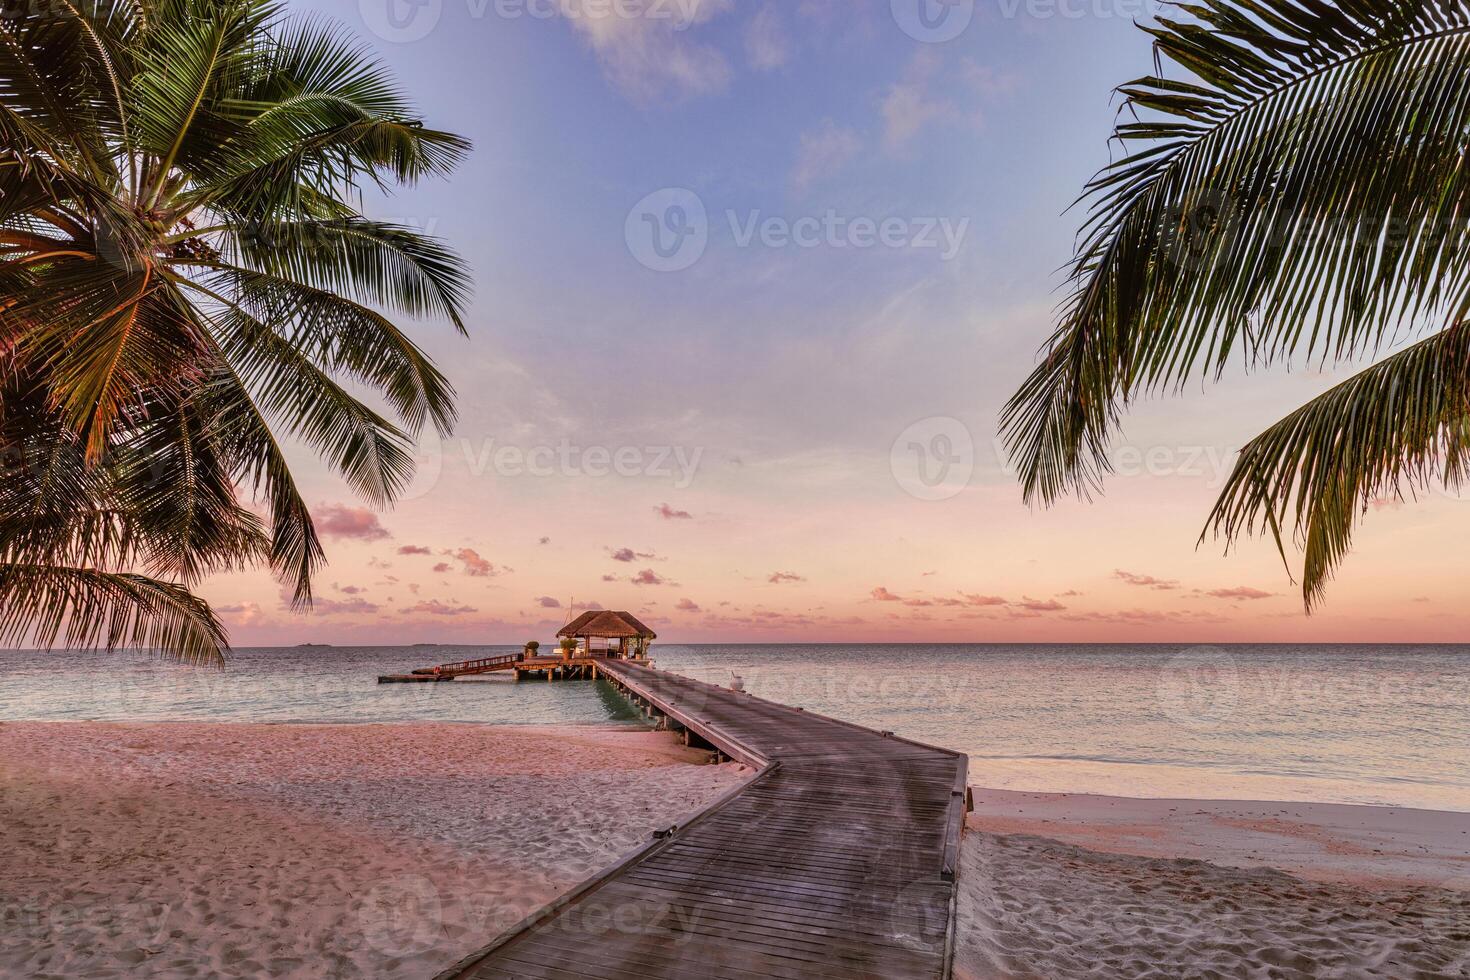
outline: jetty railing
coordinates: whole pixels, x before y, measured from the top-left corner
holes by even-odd
[[[522,661],[522,654],[508,655],[440,665],[435,667],[415,669],[412,673],[418,675],[451,676],[463,676],[509,669]]]

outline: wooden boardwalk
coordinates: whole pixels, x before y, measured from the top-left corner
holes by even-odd
[[[958,851],[966,808],[966,756],[915,743],[643,666],[610,662],[601,671],[637,703],[730,756],[760,768],[759,774],[691,821],[578,888],[444,973],[438,980],[505,978],[643,980],[647,978],[843,978],[949,978]]]

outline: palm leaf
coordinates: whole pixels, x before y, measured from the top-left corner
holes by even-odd
[[[276,276],[238,267],[211,265],[217,272],[207,280],[214,291],[230,296],[254,318],[273,329],[308,358],[334,371],[341,371],[381,391],[412,433],[417,433],[429,419],[442,436],[450,433],[455,417],[452,387],[431,361],[388,317],[336,294]]]
[[[298,221],[256,226],[247,233],[233,235],[227,251],[238,256],[240,265],[323,290],[335,292],[362,303],[377,304],[415,316],[444,316],[464,333],[463,315],[467,303],[470,278],[464,264],[438,241],[404,226],[353,217],[330,221]]]
[[[1231,364],[1254,368],[1280,363],[1334,364],[1378,353],[1444,323],[1461,321],[1470,303],[1470,178],[1463,163],[1470,124],[1470,9],[1463,2],[1359,0],[1335,6],[1313,0],[1207,0],[1177,8],[1150,29],[1158,56],[1193,76],[1178,80],[1155,73],[1120,87],[1127,118],[1114,131],[1125,155],[1094,177],[1083,196],[1089,204],[1071,270],[1071,289],[1040,363],[1004,408],[1000,425],[1029,501],[1048,504],[1067,491],[1089,496],[1110,470],[1107,453],[1123,410],[1140,395],[1177,389],[1194,378],[1216,379]],[[1307,521],[1309,598],[1347,546],[1340,522]],[[1310,483],[1325,495],[1307,511],[1337,512],[1360,498],[1330,496],[1340,484]],[[1243,533],[1249,525],[1227,522],[1223,530]]]
[[[346,390],[348,380],[377,391],[414,434],[428,421],[446,433],[454,420],[453,393],[443,375],[388,315],[444,316],[463,331],[470,276],[458,257],[434,239],[360,214],[362,184],[390,187],[449,172],[469,149],[466,140],[426,126],[381,63],[340,29],[316,20],[288,20],[277,0],[57,0],[49,4],[9,6],[0,17],[0,450],[22,464],[0,485],[0,558],[10,570],[0,586],[0,614],[11,634],[107,645],[144,641],[198,654],[213,623],[199,619],[186,588],[203,577],[267,560],[302,605],[309,604],[323,549],[273,428],[310,444],[375,505],[391,503],[413,471],[407,435]],[[268,505],[267,523],[240,503],[245,486]]]
[[[1394,338],[1394,327],[1438,322],[1467,301],[1470,266],[1459,258],[1470,245],[1470,188],[1460,160],[1470,115],[1470,12],[1458,4],[1375,0],[1340,8],[1282,0],[1210,0],[1188,8],[1202,24],[1164,20],[1154,32],[1160,56],[1201,75],[1196,83],[1147,76],[1119,89],[1143,120],[1119,125],[1116,138],[1139,148],[1100,173],[1087,189],[1092,205],[1073,267],[1074,288],[1041,365],[1006,408],[1002,424],[1030,499],[1048,502],[1070,489],[1087,493],[1107,470],[1105,450],[1120,407],[1139,394],[1183,384],[1196,371],[1214,377],[1236,357],[1253,366],[1291,357],[1345,359],[1373,351]]]
[[[187,664],[223,666],[228,643],[225,631],[205,602],[182,587],[139,575],[53,565],[0,562],[0,595],[6,598],[0,606],[0,642],[17,645],[33,643],[49,650],[61,642],[65,649],[117,649],[131,647],[162,654]]]
[[[1216,534],[1230,540],[1252,533],[1279,533],[1278,529],[1292,523],[1306,555],[1302,591],[1309,608],[1320,601],[1332,574],[1346,554],[1356,522],[1375,501],[1425,492],[1437,481],[1451,491],[1462,486],[1470,459],[1470,329],[1457,325],[1389,357],[1321,395],[1260,434],[1243,449],[1209,522]]]
[[[205,321],[225,361],[258,404],[293,435],[309,443],[343,474],[351,486],[376,506],[390,503],[412,479],[414,464],[406,435],[344,390],[304,354],[238,305],[193,283],[180,284],[204,292],[223,308],[205,314]]]

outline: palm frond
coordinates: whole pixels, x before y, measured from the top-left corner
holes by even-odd
[[[146,420],[131,427],[100,464],[88,462],[82,440],[69,430],[38,387],[18,384],[3,389],[5,411],[0,417],[0,456],[7,464],[0,482],[0,553],[36,563],[114,567],[143,566],[153,574],[195,583],[205,576],[237,570],[266,558],[269,548],[258,517],[237,503],[233,471],[236,461],[226,453],[195,406],[154,399],[146,407]]]
[[[304,606],[324,552],[272,426],[311,445],[373,504],[390,504],[413,471],[408,436],[342,387],[350,379],[378,392],[414,434],[429,420],[444,433],[454,420],[453,393],[443,374],[387,315],[444,316],[463,332],[470,278],[462,261],[435,239],[360,215],[362,185],[390,188],[453,170],[470,146],[463,138],[427,127],[379,60],[338,28],[316,19],[290,20],[280,0],[56,0],[0,10],[0,454],[0,557],[12,576],[0,591],[0,617],[12,632],[106,644],[147,640],[196,655],[214,624],[196,617],[188,587],[208,575],[267,560]],[[266,523],[240,502],[242,483],[269,505]],[[70,612],[45,612],[46,601],[71,603]]]
[[[355,491],[379,507],[390,503],[412,479],[414,464],[407,435],[349,394],[298,349],[254,317],[241,306],[196,284],[180,281],[181,285],[204,292],[221,307],[203,315],[225,362],[264,410],[291,434],[307,442],[337,468]]]
[[[1260,532],[1279,536],[1281,528],[1292,525],[1305,554],[1303,594],[1309,608],[1320,601],[1331,576],[1347,552],[1356,523],[1374,502],[1425,492],[1437,481],[1450,491],[1462,486],[1470,463],[1470,328],[1456,325],[1379,362],[1306,404],[1256,437],[1243,450],[1210,519],[1210,529],[1227,540]]]
[[[382,392],[412,434],[420,431],[426,420],[432,421],[440,435],[449,435],[455,419],[453,388],[422,350],[384,315],[333,293],[262,272],[218,264],[209,266],[216,271],[207,280],[212,290],[229,296],[258,321],[270,327],[310,359],[332,371],[340,371]]]
[[[403,226],[354,217],[331,221],[294,221],[256,226],[232,237],[225,251],[238,259],[237,264],[351,298],[358,302],[380,305],[415,316],[444,316],[463,333],[470,278],[465,264],[439,241]]]
[[[288,462],[260,407],[254,403],[243,381],[225,364],[203,385],[197,395],[201,410],[211,421],[211,436],[221,442],[225,454],[233,461],[241,481],[259,497],[263,496],[270,510],[270,565],[293,592],[293,607],[307,608],[312,600],[312,579],[326,559],[308,507],[293,477]]]
[[[105,649],[111,651],[126,647],[155,652],[187,664],[223,666],[228,643],[226,632],[204,601],[180,586],[135,574],[51,565],[0,562],[0,642],[19,645],[33,643],[50,650],[60,642],[65,649]]]
[[[1360,0],[1337,7],[1305,0],[1208,0],[1179,8],[1192,20],[1161,19],[1153,33],[1158,54],[1195,76],[1187,82],[1151,75],[1119,88],[1137,121],[1119,123],[1115,136],[1129,152],[1093,179],[1084,197],[1091,202],[1072,270],[1073,290],[1040,366],[1007,406],[1001,424],[1030,500],[1047,503],[1066,491],[1090,492],[1107,472],[1105,452],[1122,406],[1141,393],[1176,387],[1198,373],[1214,377],[1235,359],[1256,366],[1294,357],[1333,361],[1360,356],[1461,309],[1470,293],[1469,183],[1462,162],[1470,116],[1470,8],[1426,0]]]

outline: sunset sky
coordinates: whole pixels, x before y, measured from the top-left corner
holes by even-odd
[[[476,151],[455,178],[368,202],[372,215],[418,226],[455,244],[476,272],[470,339],[437,322],[410,325],[459,390],[461,424],[450,439],[426,438],[419,481],[392,512],[371,513],[303,449],[292,454],[330,550],[314,614],[293,615],[267,572],[216,578],[204,585],[239,645],[549,642],[573,603],[634,610],[668,641],[1463,641],[1470,616],[1460,598],[1470,504],[1444,495],[1372,508],[1324,609],[1309,619],[1273,545],[1254,540],[1230,555],[1197,537],[1238,445],[1339,378],[1309,365],[1207,385],[1137,407],[1128,418],[1105,497],[1030,512],[996,444],[997,414],[1046,337],[1079,214],[1063,212],[1108,154],[1114,85],[1152,70],[1142,0],[986,0],[952,5],[949,22],[914,21],[901,0],[654,0],[659,16],[617,16],[608,0],[294,0],[350,25],[393,66],[431,124],[470,136]]]

